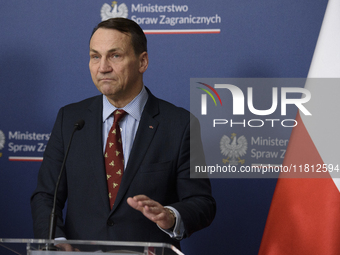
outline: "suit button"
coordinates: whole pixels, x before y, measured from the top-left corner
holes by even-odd
[[[113,226],[114,224],[114,222],[110,220],[108,220],[107,223],[108,226]]]

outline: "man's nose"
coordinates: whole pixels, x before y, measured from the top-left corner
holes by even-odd
[[[99,72],[105,73],[113,71],[112,70],[112,68],[107,59],[104,58],[102,59],[101,60],[99,68]]]

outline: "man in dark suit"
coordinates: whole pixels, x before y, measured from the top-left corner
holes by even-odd
[[[89,66],[93,82],[103,95],[93,97],[77,103],[66,106],[60,109],[49,141],[39,173],[37,187],[32,196],[31,203],[35,238],[48,238],[49,219],[51,211],[55,186],[74,123],[80,119],[85,120],[85,126],[74,134],[68,157],[58,191],[56,238],[91,240],[139,241],[171,243],[178,247],[181,239],[189,236],[194,232],[210,225],[215,215],[216,208],[215,201],[211,195],[211,189],[209,179],[190,178],[190,167],[205,164],[197,119],[185,110],[155,97],[151,93],[143,84],[143,74],[149,65],[145,35],[136,23],[128,19],[116,18],[102,22],[95,28],[90,41],[90,57]],[[128,113],[119,122],[123,144],[124,160],[124,171],[114,204],[110,206],[105,166],[104,153],[108,134],[114,118],[111,113],[117,109],[123,110]],[[67,210],[64,222],[62,211],[67,200]],[[195,153],[190,156],[190,145],[195,147]],[[71,246],[59,245],[62,249],[71,250]]]

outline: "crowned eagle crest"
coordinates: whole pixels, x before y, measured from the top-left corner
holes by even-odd
[[[231,165],[238,165],[238,163],[244,164],[243,163],[245,162],[244,158],[243,161],[240,157],[246,154],[247,146],[247,141],[245,137],[246,136],[241,135],[238,139],[235,133],[233,133],[230,139],[227,135],[223,135],[220,142],[220,149],[222,154],[227,157],[227,159],[223,159],[223,162],[226,163],[228,162]]]
[[[103,5],[101,9],[101,15],[102,21],[112,18],[120,17],[125,18],[129,17],[128,16],[128,9],[126,5],[126,4],[123,3],[118,6],[117,2],[115,1],[113,1],[111,6],[109,4],[105,3]],[[112,6],[112,8],[110,7]]]
[[[1,129],[0,131],[0,150],[4,148],[5,142],[5,135]]]

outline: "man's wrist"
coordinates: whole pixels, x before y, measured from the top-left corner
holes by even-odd
[[[175,222],[174,226],[170,229],[164,229],[158,226],[161,230],[168,234],[171,238],[178,240],[179,240],[183,239],[185,230],[183,220],[182,222],[181,216],[177,210],[173,207],[169,206],[165,206],[165,208],[170,209],[175,215]],[[169,213],[170,215],[170,212]]]
[[[165,210],[168,211],[171,216],[173,220],[173,224],[172,225],[168,230],[171,230],[171,232],[174,228],[176,223],[176,217],[177,219],[175,212],[169,208],[165,207]]]

